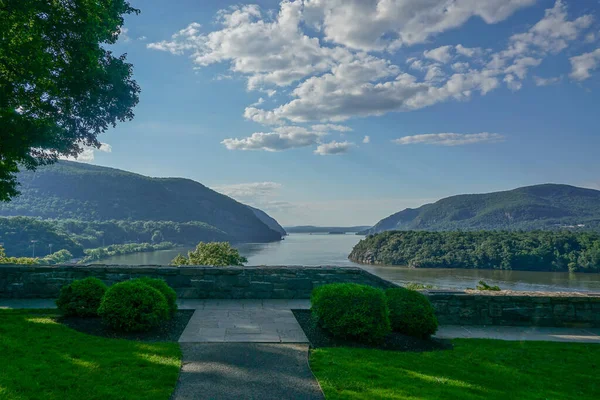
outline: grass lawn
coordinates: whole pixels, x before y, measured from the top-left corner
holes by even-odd
[[[517,399],[521,400],[560,399],[595,400],[600,398],[600,345],[550,342],[514,342],[491,340],[462,339],[453,341],[456,349],[423,353],[410,353],[350,348],[322,348],[311,351],[311,366],[323,389],[328,400],[343,399],[494,399]]]
[[[42,399],[46,400],[81,399],[169,399],[177,380],[180,367],[181,356],[178,344],[165,342],[149,343],[103,338],[80,333],[57,323],[52,319],[57,315],[50,311],[0,310],[0,399],[9,400]]]

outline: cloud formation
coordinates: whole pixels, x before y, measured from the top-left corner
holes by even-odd
[[[454,146],[483,143],[495,143],[503,141],[505,139],[503,135],[484,132],[485,133],[469,134],[448,133],[424,134],[408,136],[403,137],[393,140],[394,143],[401,145],[422,144],[448,146]]]
[[[314,151],[315,154],[324,155],[337,155],[346,153],[356,144],[346,141],[342,142],[332,141],[328,143],[323,143],[318,146]]]
[[[89,146],[81,145],[82,151],[77,157],[65,156],[61,156],[58,158],[65,160],[77,161],[82,162],[90,162],[94,161],[95,157],[95,152],[98,151],[109,153],[113,152],[112,151],[112,146],[106,143],[101,143],[99,148]]]
[[[194,23],[177,32],[168,40],[147,44],[148,48],[179,55],[189,54],[196,69],[222,62],[228,66],[230,74],[244,77],[248,89],[273,95],[279,91],[276,105],[272,108],[259,101],[245,108],[243,115],[246,119],[271,127],[245,138],[229,138],[221,142],[229,149],[275,151],[317,145],[321,148],[316,154],[328,153],[321,138],[328,131],[346,132],[352,130],[339,122],[359,117],[379,116],[392,112],[408,112],[448,101],[466,101],[477,95],[483,96],[505,85],[514,92],[521,89],[533,70],[541,65],[548,56],[560,53],[572,42],[585,37],[593,21],[592,15],[570,16],[565,1],[557,0],[533,26],[509,37],[498,50],[467,47],[459,43],[432,47],[398,65],[395,56],[399,48],[426,43],[441,33],[460,27],[474,17],[490,25],[505,20],[518,10],[535,4],[537,0],[282,0],[278,12],[266,11],[255,5],[234,6],[218,12],[216,29],[204,32],[200,24]],[[571,77],[576,80],[586,80],[599,63],[596,51],[571,58]],[[534,83],[539,86],[555,83],[552,79],[533,77]],[[311,124],[310,128],[298,126]]]
[[[594,51],[570,58],[570,61],[572,68],[570,75],[571,78],[576,80],[581,81],[591,78],[591,71],[597,69],[600,64],[600,47]]]

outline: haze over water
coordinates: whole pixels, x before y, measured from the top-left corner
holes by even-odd
[[[457,289],[474,288],[481,279],[488,283],[498,285],[503,289],[530,291],[600,291],[600,274],[594,274],[555,272],[507,271],[497,270],[445,269],[412,269],[396,266],[382,266],[360,265],[346,259],[353,247],[363,237],[355,235],[299,234],[291,234],[280,242],[249,244],[242,244],[237,246],[241,253],[249,259],[247,265],[304,265],[308,266],[329,265],[352,265],[359,266],[386,279],[399,283],[413,282],[433,285],[439,288]],[[167,264],[178,254],[187,252],[187,247],[178,249],[125,255],[112,257],[102,261],[102,263],[131,265],[140,264]]]

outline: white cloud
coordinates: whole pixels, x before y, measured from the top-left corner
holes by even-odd
[[[581,81],[585,80],[591,77],[591,71],[597,69],[600,63],[600,47],[594,51],[570,58],[570,61],[572,68],[570,75],[571,78],[576,80]]]
[[[342,142],[332,141],[328,143],[323,143],[318,146],[314,152],[315,154],[324,155],[337,155],[347,153],[355,144],[347,141]]]
[[[485,133],[469,134],[448,133],[426,134],[407,136],[393,140],[394,143],[402,145],[419,144],[437,145],[446,146],[453,146],[482,143],[494,143],[504,141],[504,136],[499,134],[483,132]]]
[[[147,37],[143,35],[137,38],[139,39],[137,40],[142,41],[146,41],[147,39]]]
[[[473,17],[479,17],[487,24],[497,23],[507,18],[520,8],[533,5],[537,0],[426,0],[311,0],[305,0],[305,19],[325,34],[325,40],[351,48],[366,51],[392,49],[402,46],[425,42],[435,35],[461,26]]]
[[[534,76],[533,78],[536,85],[537,86],[547,86],[552,85],[558,83],[563,79],[560,75],[559,77],[543,78],[538,76]]]
[[[90,162],[94,161],[95,157],[95,152],[98,151],[109,153],[113,152],[112,151],[112,146],[106,143],[100,143],[100,147],[98,148],[91,146],[81,145],[82,151],[77,157],[65,156],[59,156],[60,159],[67,160],[85,162]]]
[[[122,43],[127,43],[131,41],[131,39],[128,35],[129,31],[128,28],[122,27],[120,27],[118,33],[119,37],[119,41],[124,42]]]
[[[456,52],[461,55],[469,58],[479,56],[483,54],[483,50],[480,48],[467,48],[460,44],[459,44],[455,46],[455,48]]]
[[[314,131],[325,132],[330,131],[347,132],[352,131],[352,128],[348,127],[344,125],[328,124],[319,124],[315,125],[310,126]]]
[[[370,143],[370,136],[366,135],[366,137],[365,135],[362,142],[366,144]]]
[[[240,139],[236,138],[229,138],[220,142],[225,145],[228,150],[262,150],[272,152],[315,145],[318,141],[325,133],[321,132],[310,131],[304,127],[294,126],[283,126],[275,128],[273,132],[269,132],[265,133],[261,132],[254,133],[249,137]]]
[[[441,63],[448,63],[452,58],[451,52],[452,46],[448,45],[443,46],[430,50],[426,50],[423,54],[425,58],[431,59],[437,61]]]
[[[589,32],[585,37],[585,42],[588,43],[592,43],[596,41],[597,36],[595,32]]]
[[[243,199],[259,197],[271,196],[283,186],[279,183],[266,181],[264,182],[256,182],[214,186],[212,189],[231,197],[238,199]]]
[[[452,63],[451,67],[454,71],[459,72],[464,72],[468,70],[470,66],[468,62],[457,62],[453,64]]]

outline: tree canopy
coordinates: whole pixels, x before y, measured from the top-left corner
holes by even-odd
[[[355,261],[372,264],[403,265],[418,268],[459,268],[545,271],[600,272],[600,234],[595,232],[545,231],[500,231],[452,232],[397,231],[390,231],[366,237],[355,246],[349,258]]]
[[[214,242],[208,243],[200,242],[197,246],[195,250],[188,252],[188,257],[179,255],[174,259],[172,260],[171,265],[196,265],[219,266],[243,266],[248,260],[244,257],[240,255],[238,250],[234,248],[227,242]]]
[[[133,70],[125,55],[115,56],[105,46],[117,42],[124,15],[140,12],[124,0],[0,0],[0,201],[5,201],[18,194],[16,174],[22,166],[28,169],[56,161],[59,156],[75,156],[83,150],[83,146],[100,146],[97,136],[118,122],[133,119],[132,109],[138,102],[139,86],[132,78]]]

